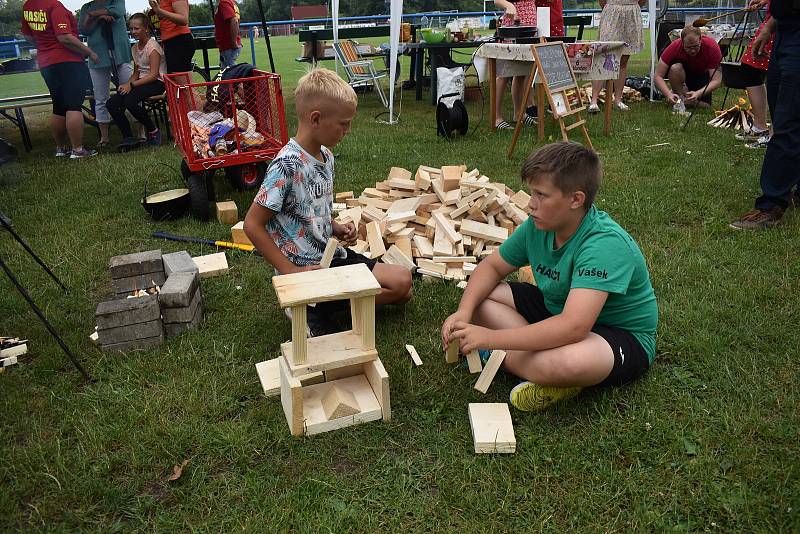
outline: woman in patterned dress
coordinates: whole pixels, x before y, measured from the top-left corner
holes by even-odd
[[[519,0],[515,1],[499,0],[494,0],[495,6],[505,9],[505,14],[500,20],[498,25],[503,27],[517,24],[536,27],[536,0]],[[527,113],[522,101],[524,93],[527,76],[514,76],[512,83],[512,97],[514,109],[514,124],[521,113],[525,114],[522,121],[527,125],[536,124],[536,119]],[[496,116],[495,127],[499,129],[509,129],[513,126],[503,119],[502,110],[503,94],[508,86],[508,78],[498,77],[496,81],[497,85],[496,95],[494,104],[497,112]]]
[[[601,16],[598,35],[598,41],[621,41],[625,43],[621,53],[620,61],[619,76],[614,85],[614,106],[623,111],[628,111],[628,106],[621,101],[627,73],[627,64],[630,56],[639,52],[644,48],[642,25],[641,8],[647,0],[599,0],[600,5],[603,10]],[[588,111],[592,113],[600,112],[597,102],[602,81],[593,81],[592,86],[592,94],[591,101]]]

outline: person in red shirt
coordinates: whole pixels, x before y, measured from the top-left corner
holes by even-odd
[[[663,52],[656,67],[654,80],[657,88],[665,95],[668,104],[678,106],[681,101],[688,105],[696,105],[702,107],[711,107],[712,92],[722,85],[722,76],[719,68],[722,58],[720,47],[713,39],[702,35],[699,29],[690,25],[681,30],[681,38],[672,42]],[[669,88],[665,80],[667,76],[669,80]]]
[[[187,0],[148,0],[151,10],[151,14],[158,16],[161,41],[168,73],[181,72],[188,72],[192,70],[192,60],[194,55],[195,47],[191,31],[188,26],[189,16],[189,5]]]
[[[66,143],[68,137],[72,148],[70,159],[77,159],[94,155],[98,152],[83,147],[83,123],[82,106],[87,90],[90,86],[88,70],[83,58],[88,57],[96,64],[99,60],[98,55],[78,40],[77,21],[73,13],[68,10],[57,0],[27,0],[23,6],[21,30],[25,38],[36,45],[39,69],[49,89],[52,101],[51,127],[56,144],[56,157],[67,157]]]
[[[240,14],[239,9],[234,0],[219,0],[217,6],[214,16],[215,34],[215,38],[220,55],[220,69],[235,65],[236,61],[240,54],[242,46],[239,34],[239,26]]]

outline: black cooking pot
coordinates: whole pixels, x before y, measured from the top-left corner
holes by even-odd
[[[185,188],[168,190],[150,195],[145,194],[141,201],[144,208],[155,221],[172,220],[180,218],[186,215],[190,208],[190,201],[189,190]]]

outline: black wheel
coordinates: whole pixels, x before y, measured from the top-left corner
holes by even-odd
[[[192,215],[199,220],[208,220],[210,216],[208,192],[205,175],[192,174],[187,178]]]
[[[189,169],[188,165],[185,160],[181,160],[180,168],[181,174],[185,182],[193,172]]]
[[[257,164],[253,164],[230,167],[225,168],[225,175],[232,188],[241,191],[247,191],[257,189],[262,183],[266,170],[266,166],[263,162]]]

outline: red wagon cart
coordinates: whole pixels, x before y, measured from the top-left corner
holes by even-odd
[[[181,171],[189,191],[193,216],[202,219],[209,219],[209,201],[215,200],[213,177],[217,169],[223,169],[226,177],[233,187],[240,190],[255,189],[261,184],[268,162],[273,159],[288,140],[283,101],[279,75],[254,69],[249,77],[194,83],[190,81],[191,73],[176,73],[164,76],[171,124],[177,146],[183,157]]]

